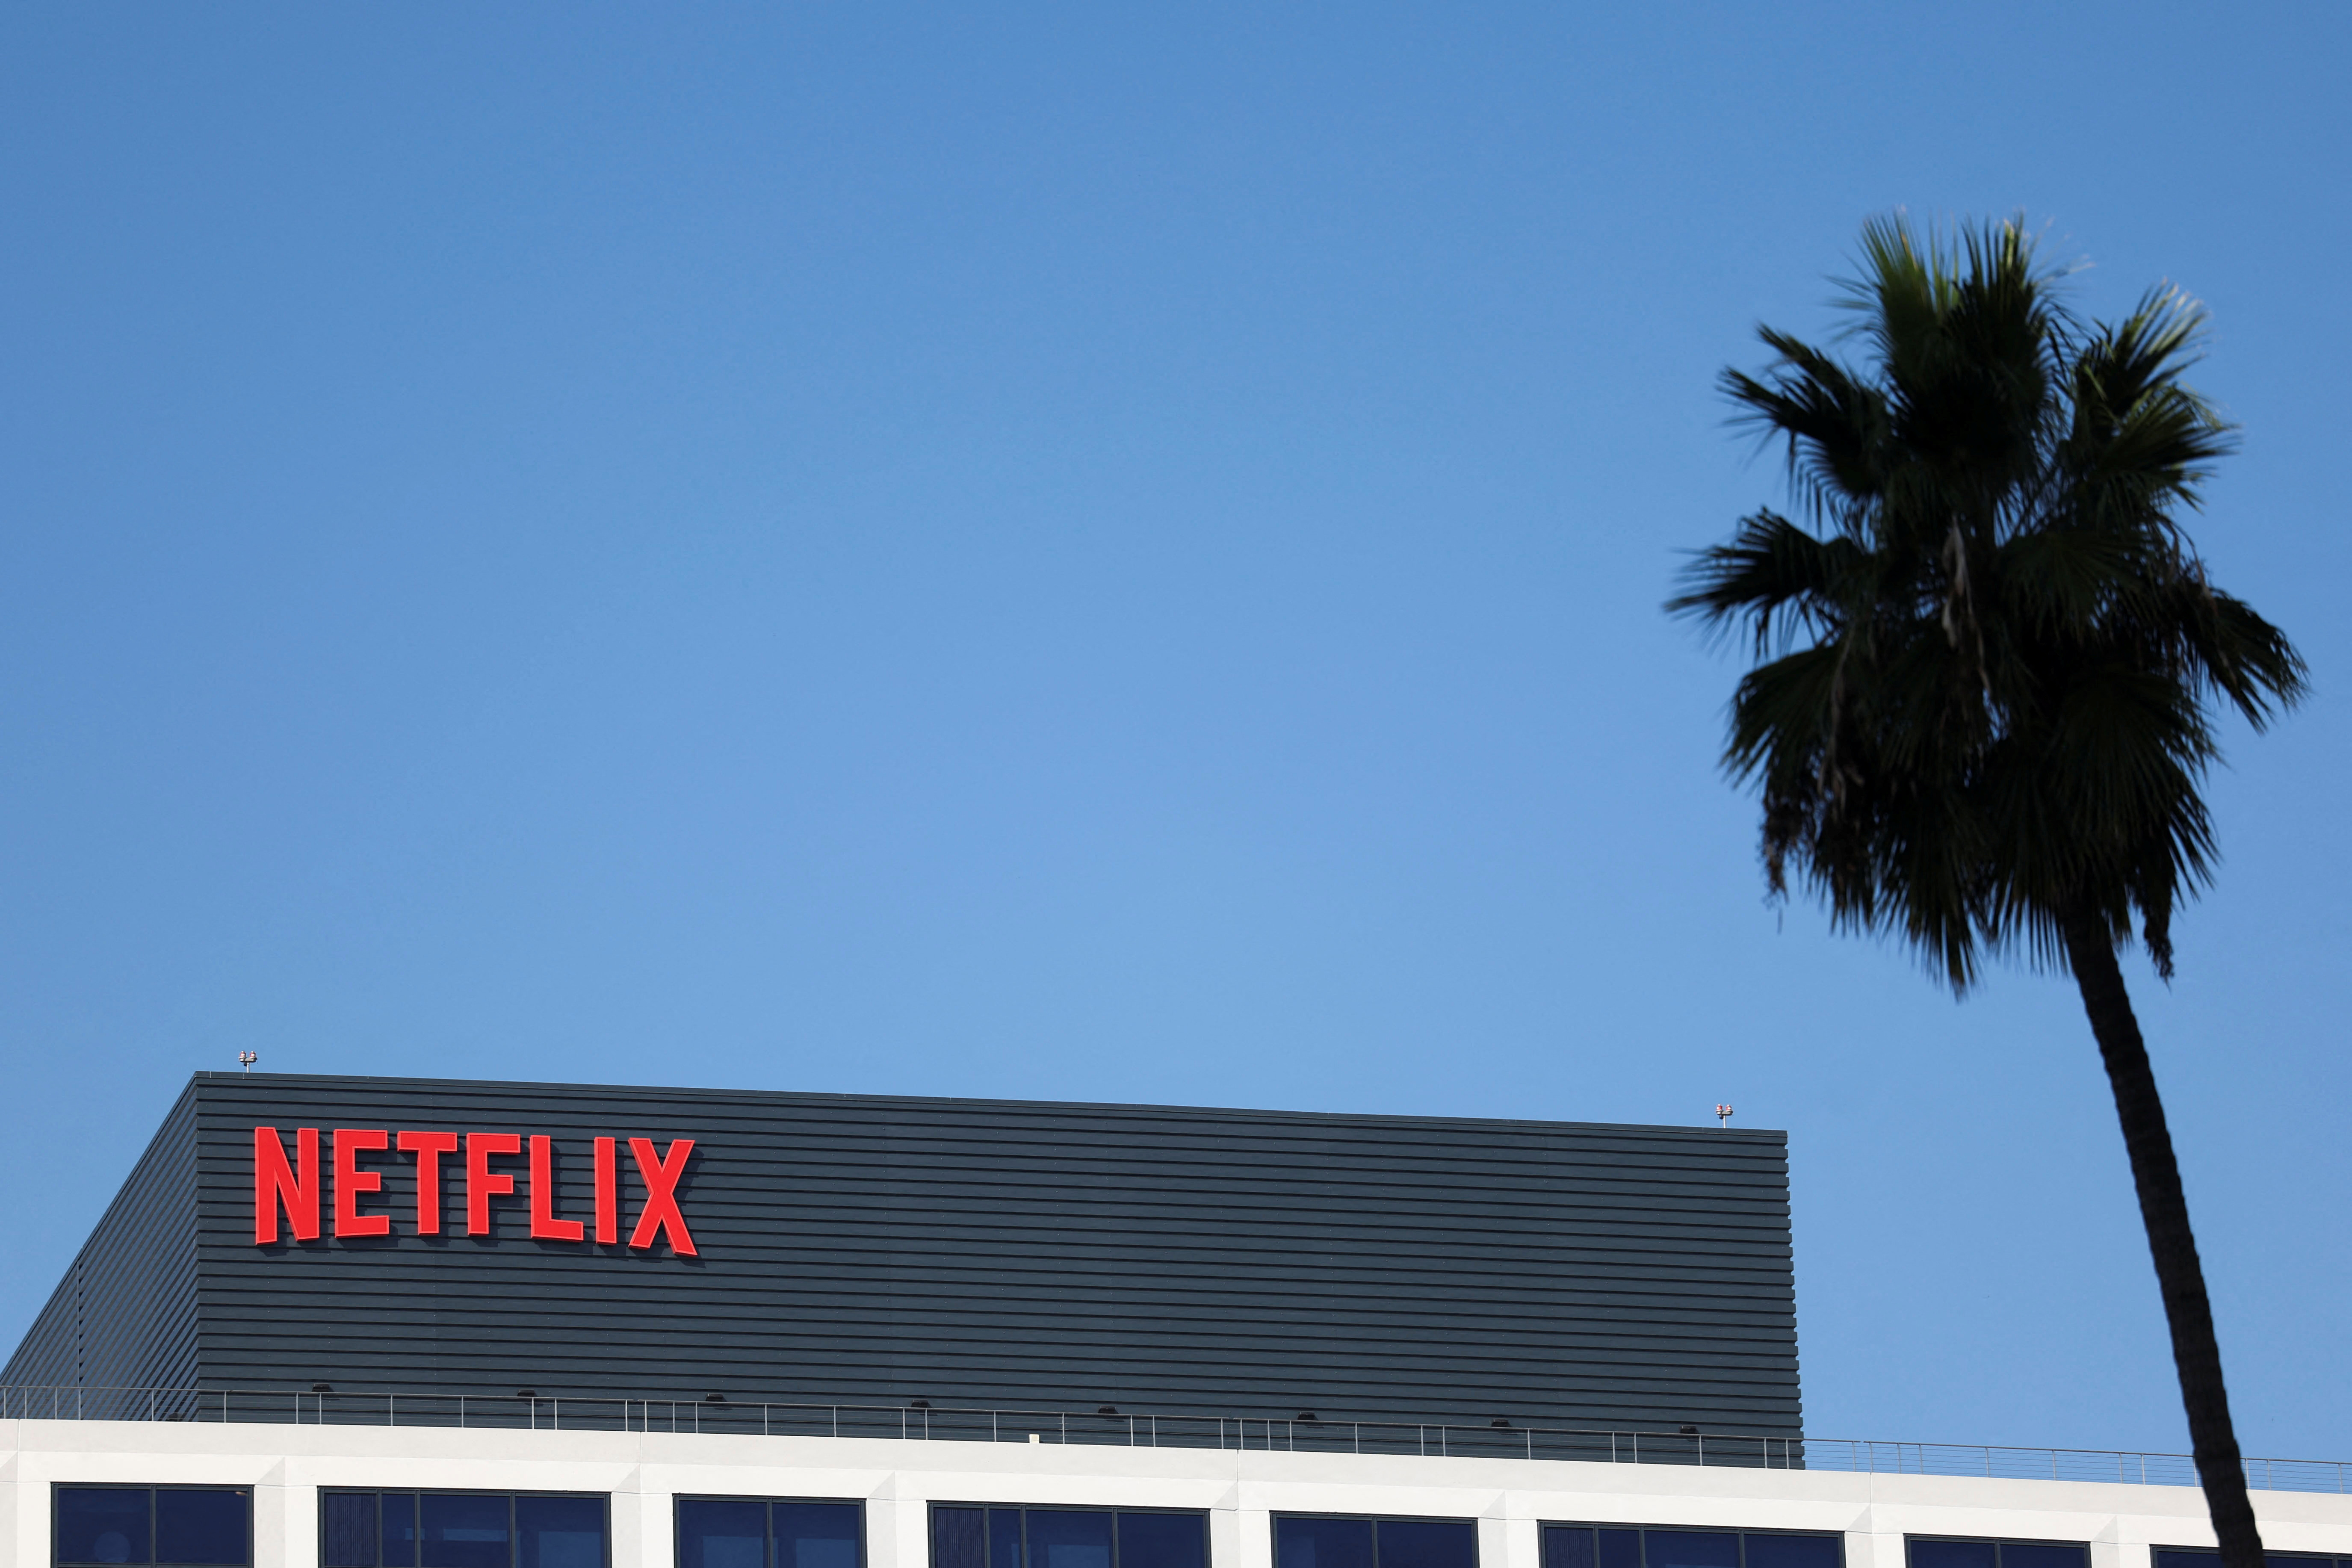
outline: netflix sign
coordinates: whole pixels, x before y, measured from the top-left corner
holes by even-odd
[[[499,1198],[527,1202],[531,1239],[583,1243],[620,1246],[624,1228],[621,1139],[593,1138],[593,1211],[586,1219],[558,1215],[553,1140],[545,1135],[337,1128],[328,1135],[332,1184],[323,1189],[320,1128],[296,1128],[291,1156],[277,1127],[254,1127],[254,1243],[262,1247],[279,1243],[281,1215],[294,1241],[318,1241],[327,1216],[322,1201],[331,1193],[331,1235],[337,1238],[390,1237],[395,1217],[383,1185],[389,1162],[414,1163],[415,1179],[409,1233],[420,1237],[443,1235],[444,1161],[454,1170],[462,1162],[464,1225],[450,1224],[450,1233],[478,1237],[492,1235],[492,1202]],[[677,1256],[698,1255],[676,1194],[695,1142],[675,1139],[663,1152],[648,1138],[625,1139],[642,1197],[625,1240],[628,1247],[648,1251],[665,1238]]]

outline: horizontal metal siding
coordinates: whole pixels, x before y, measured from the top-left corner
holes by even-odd
[[[0,1387],[58,1387],[77,1384],[80,1371],[79,1345],[80,1263],[79,1257],[56,1289],[0,1375]]]
[[[149,1388],[193,1385],[196,1376],[197,1301],[197,1186],[195,1179],[196,1089],[193,1084],[181,1097],[0,1376],[0,1384],[14,1387]]]
[[[1197,1110],[340,1079],[199,1075],[202,1373],[207,1385],[610,1394],[868,1403],[1093,1407],[1406,1421],[1512,1421],[1618,1427],[1696,1422],[1710,1431],[1796,1434],[1800,1417],[1784,1137],[1768,1132]],[[522,1205],[500,1201],[496,1236],[252,1247],[250,1136],[255,1123],[550,1132],[560,1149],[560,1213],[583,1218],[592,1203],[587,1139],[599,1133],[698,1141],[683,1203],[703,1256],[694,1260],[527,1239]],[[403,1230],[411,1201],[408,1163],[382,1162]],[[463,1216],[462,1165],[445,1179],[445,1212]],[[624,1152],[625,1210],[635,1212],[635,1172]]]

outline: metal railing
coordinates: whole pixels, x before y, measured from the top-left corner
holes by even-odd
[[[1808,1438],[1801,1443],[1808,1469],[2196,1487],[2200,1484],[2192,1458],[2181,1454]],[[2242,1461],[2251,1489],[2345,1493],[2348,1486],[2346,1462],[2248,1458]]]
[[[2078,1481],[2191,1487],[2199,1484],[2190,1458],[2179,1454],[1489,1425],[1422,1424],[965,1408],[493,1394],[47,1386],[0,1388],[0,1419],[72,1419],[711,1434],[1066,1444],[1533,1459]],[[2251,1489],[2344,1494],[2348,1479],[2344,1462],[2252,1458],[2242,1461]]]

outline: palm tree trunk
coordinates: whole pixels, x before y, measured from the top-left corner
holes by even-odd
[[[2065,922],[2068,954],[2113,1089],[2168,1321],[2197,1468],[2225,1568],[2263,1568],[2263,1554],[2231,1420],[2210,1309],[2164,1111],[2108,930],[2096,917],[2074,917]]]

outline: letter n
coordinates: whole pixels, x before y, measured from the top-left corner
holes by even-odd
[[[278,1209],[282,1199],[294,1240],[316,1240],[320,1235],[320,1180],[318,1129],[307,1126],[297,1130],[297,1169],[289,1168],[278,1129],[268,1126],[254,1128],[254,1199],[255,1245],[272,1245],[278,1241]]]

